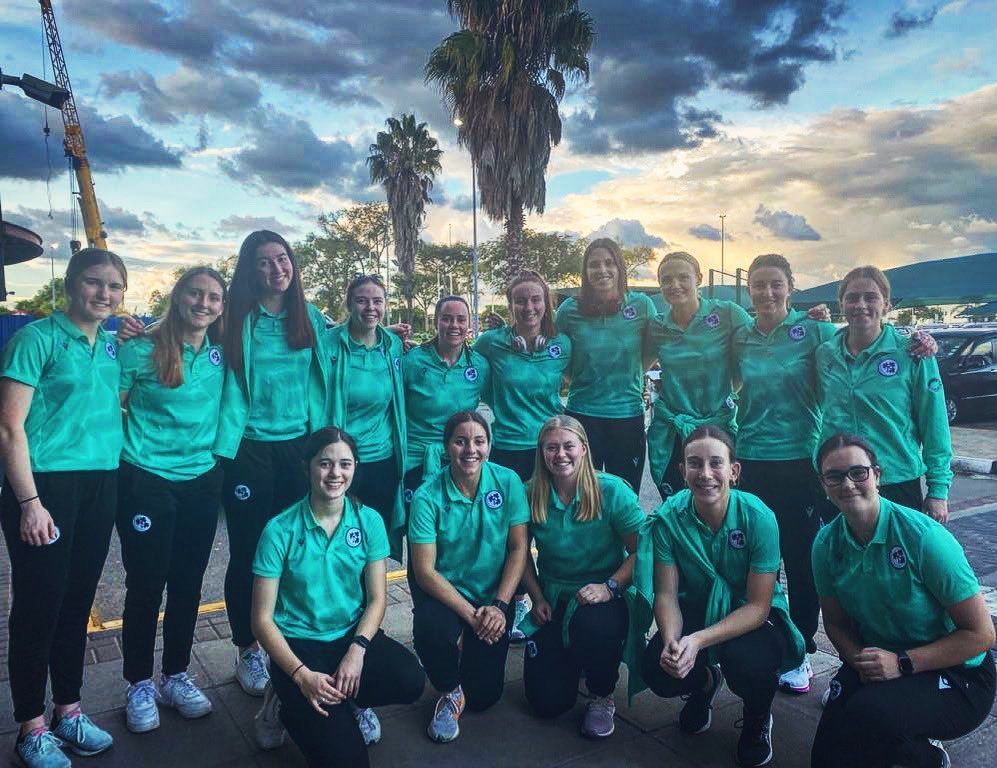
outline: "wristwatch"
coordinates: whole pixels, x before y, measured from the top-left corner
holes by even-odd
[[[611,594],[614,599],[622,597],[622,594],[619,585],[617,581],[611,578],[606,580],[605,585]]]
[[[901,676],[905,677],[912,676],[914,673],[913,662],[905,651],[897,654],[898,664]]]
[[[497,598],[492,601],[492,606],[497,608],[504,613],[507,613],[509,609],[509,603],[498,598]]]

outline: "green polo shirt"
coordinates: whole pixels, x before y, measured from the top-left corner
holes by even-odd
[[[490,368],[490,384],[483,392],[496,417],[492,427],[492,446],[505,450],[521,450],[535,448],[540,428],[547,419],[564,411],[559,392],[563,376],[569,365],[573,354],[573,344],[566,335],[559,334],[548,341],[544,349],[529,353],[513,350],[511,328],[505,327],[481,333],[473,348],[488,361]]]
[[[259,540],[253,565],[253,573],[260,577],[280,580],[273,618],[284,637],[329,642],[347,635],[361,618],[366,606],[363,579],[365,566],[388,557],[389,548],[383,520],[376,511],[347,499],[341,521],[330,537],[315,519],[309,499],[305,497],[269,521]]]
[[[557,309],[555,320],[559,332],[570,338],[572,343],[569,393],[567,404],[568,411],[601,418],[629,418],[643,414],[643,370],[641,346],[644,329],[657,312],[651,299],[642,293],[632,291],[627,293],[618,311],[610,316],[589,316],[581,313],[576,297],[567,298]]]
[[[221,347],[210,344],[206,338],[199,351],[184,343],[182,361],[183,381],[179,387],[171,388],[162,385],[152,358],[154,347],[152,338],[142,337],[121,345],[119,358],[121,368],[120,391],[129,393],[122,460],[172,481],[186,481],[197,477],[214,468],[216,459],[211,450],[216,436],[224,372],[224,366]]]
[[[122,444],[122,427],[118,386],[120,371],[115,337],[99,328],[93,347],[83,331],[71,322],[63,312],[55,312],[50,316],[31,323],[17,332],[3,349],[0,376],[32,387],[34,391],[24,427],[27,438],[31,467],[34,472],[109,470],[117,468]]]
[[[392,363],[384,341],[369,348],[348,337],[347,344],[349,351],[349,370],[346,382],[346,420],[344,429],[357,441],[360,462],[375,462],[389,458],[392,454],[391,403],[393,393],[389,367]]]
[[[465,349],[451,367],[441,358],[434,344],[428,343],[414,348],[402,358],[402,374],[405,397],[407,432],[407,444],[406,471],[422,465],[426,447],[432,445],[442,446],[445,423],[457,411],[476,409],[488,385],[490,368],[488,361],[476,351]]]
[[[935,358],[913,359],[909,352],[911,337],[886,324],[872,345],[853,357],[846,347],[847,326],[817,349],[817,373],[823,413],[820,442],[837,433],[846,432],[863,436],[876,452],[882,472],[881,483],[894,484],[926,476],[928,497],[947,499],[953,476],[950,466],[952,450],[943,389]]]
[[[453,482],[450,469],[446,468],[424,482],[413,496],[408,527],[409,542],[413,544],[436,544],[435,570],[448,581],[474,606],[489,605],[495,597],[505,562],[509,528],[530,522],[530,512],[523,484],[512,470],[486,461],[482,467],[478,491],[473,500],[465,497]]]
[[[578,495],[565,507],[552,487],[547,510],[547,521],[542,524],[530,522],[529,533],[535,542],[538,553],[537,567],[541,585],[546,594],[551,586],[559,593],[573,593],[587,584],[605,582],[620,567],[627,555],[621,538],[638,531],[645,520],[645,515],[633,490],[621,479],[611,474],[597,473],[601,497],[600,517],[587,522],[577,522]]]
[[[946,528],[921,512],[907,508],[880,497],[880,512],[873,538],[864,547],[855,539],[842,514],[820,530],[813,546],[812,561],[816,588],[819,596],[837,598],[847,614],[854,620],[863,643],[895,652],[905,651],[931,643],[952,633],[956,628],[945,609],[979,593],[980,585],[959,543]],[[985,657],[985,652],[964,662],[965,667],[977,667]]]
[[[784,461],[811,458],[816,452],[821,420],[816,378],[816,349],[835,334],[834,324],[809,319],[804,312],[791,310],[783,321],[768,333],[760,332],[753,318],[734,332],[734,356],[742,385],[739,391],[737,449],[737,457],[752,460]]]
[[[288,345],[286,336],[287,316],[286,310],[274,316],[261,305],[253,322],[250,366],[249,371],[250,409],[244,436],[251,439],[270,442],[292,439],[306,433],[308,425],[308,385],[312,354],[312,348],[293,349]]]

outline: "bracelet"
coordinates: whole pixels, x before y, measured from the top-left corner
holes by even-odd
[[[31,501],[36,500],[40,498],[40,496],[36,494],[34,496],[18,501],[19,506]]]
[[[303,662],[299,664],[289,676],[293,683],[296,674],[299,670],[305,666]]]
[[[369,648],[371,641],[367,637],[360,634],[357,634],[352,637],[351,643],[356,645],[365,650]]]
[[[492,606],[498,608],[505,614],[509,609],[509,603],[497,598],[492,602]]]

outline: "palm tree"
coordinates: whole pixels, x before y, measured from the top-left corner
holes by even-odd
[[[561,124],[557,106],[565,94],[567,80],[588,80],[589,71],[588,56],[594,36],[592,17],[578,9],[578,0],[448,0],[449,13],[463,25],[461,30],[447,37],[430,55],[425,70],[426,83],[435,82],[455,118],[459,119],[458,142],[468,147],[477,168],[482,207],[493,220],[505,220],[507,245],[511,260],[521,261],[524,209],[542,213],[545,205],[545,175],[551,148],[561,141]]]
[[[412,321],[413,283],[418,235],[425,213],[425,205],[432,202],[429,196],[436,173],[441,171],[440,158],[442,154],[435,139],[430,135],[425,122],[417,124],[413,115],[403,114],[400,120],[390,116],[386,122],[388,130],[377,133],[376,143],[370,145],[367,163],[372,183],[381,183],[385,188],[394,234],[395,256],[407,305],[408,323]]]

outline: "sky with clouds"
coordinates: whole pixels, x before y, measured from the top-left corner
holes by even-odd
[[[691,251],[708,267],[720,266],[720,213],[725,213],[725,265],[746,267],[755,254],[776,251],[791,259],[801,288],[834,279],[861,262],[889,266],[997,249],[997,0],[580,0],[596,23],[590,82],[574,85],[561,105],[564,139],[551,156],[545,214],[527,218],[531,228],[615,237],[627,244]],[[140,308],[151,289],[165,287],[173,267],[228,256],[251,229],[274,228],[294,241],[312,230],[318,214],[384,195],[370,186],[363,158],[386,117],[410,111],[427,123],[445,151],[424,234],[426,240],[471,239],[470,165],[436,91],[422,83],[428,51],[455,28],[443,0],[54,0],[55,9],[110,243],[131,268],[127,307]],[[59,114],[49,109],[52,132],[46,156],[43,108],[9,87],[0,92],[0,194],[5,218],[37,230],[55,249],[57,273],[64,269],[72,217]],[[37,0],[5,0],[0,8],[0,67],[6,73],[48,74]],[[49,278],[48,259],[8,268],[8,289],[27,297]],[[479,216],[479,239],[496,236],[502,225]]]

